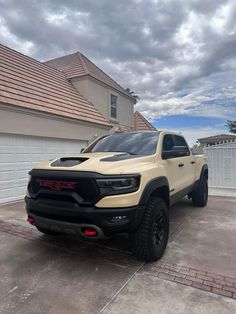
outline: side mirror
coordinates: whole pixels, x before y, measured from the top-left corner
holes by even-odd
[[[173,158],[182,157],[189,155],[189,152],[187,147],[183,146],[174,146],[171,150],[163,151],[162,154],[162,159],[169,159]]]
[[[85,149],[86,148],[82,148],[80,151],[80,153],[84,153],[83,152]]]

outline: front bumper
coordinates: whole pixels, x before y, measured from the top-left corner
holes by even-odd
[[[37,226],[42,226],[42,223],[50,229],[62,228],[60,229],[64,231],[68,228],[68,224],[72,227],[78,228],[84,224],[88,225],[90,224],[96,226],[102,230],[105,235],[109,235],[122,232],[128,232],[134,230],[140,224],[144,210],[144,206],[139,205],[125,208],[98,208],[94,206],[84,207],[76,203],[55,200],[47,199],[34,199],[26,197],[25,196],[26,208],[28,216],[32,216],[34,219],[34,224]]]

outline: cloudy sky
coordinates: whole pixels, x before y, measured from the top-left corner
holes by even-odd
[[[39,60],[45,60],[78,51],[82,52],[124,87],[128,87],[137,93],[141,99],[136,108],[152,121],[157,128],[177,130],[183,132],[192,144],[199,137],[223,133],[227,133],[224,122],[228,119],[236,119],[236,0],[228,0],[121,0],[117,1],[107,0],[57,0],[53,1],[45,0],[0,0],[0,42]]]

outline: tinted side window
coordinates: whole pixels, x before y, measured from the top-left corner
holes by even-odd
[[[164,135],[163,142],[163,146],[162,150],[165,151],[173,150],[172,149],[174,145],[175,147],[174,139],[173,141],[173,136],[171,135]]]
[[[181,146],[186,147],[187,151],[186,156],[188,156],[190,154],[187,143],[186,143],[185,139],[181,136],[174,135],[175,146]]]

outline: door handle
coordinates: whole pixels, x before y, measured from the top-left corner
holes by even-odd
[[[191,161],[191,164],[195,164],[196,162],[195,161]]]
[[[177,165],[180,167],[183,167],[184,165],[185,164],[181,163]]]

